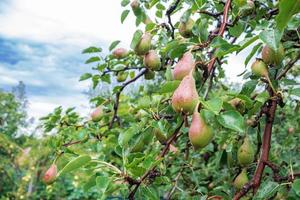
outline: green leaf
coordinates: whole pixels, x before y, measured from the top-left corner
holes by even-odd
[[[297,179],[293,182],[292,187],[292,188],[296,194],[300,197],[300,179]]]
[[[268,29],[263,31],[259,34],[259,38],[266,44],[271,48],[276,51],[278,50],[281,37],[281,33],[278,30],[274,29]]]
[[[103,50],[101,48],[93,47],[94,46],[87,48],[82,51],[82,54],[91,53],[95,53],[100,52]]]
[[[219,113],[222,108],[223,102],[221,98],[215,97],[214,98],[208,101],[204,101],[204,100],[200,98],[199,100],[204,107],[208,110],[212,111],[215,115],[218,115]]]
[[[240,93],[241,94],[245,95],[250,96],[253,91],[255,90],[257,83],[257,81],[255,80],[251,80],[245,83],[244,84]]]
[[[223,127],[234,130],[234,131],[243,132],[244,132],[245,128],[244,118],[242,117],[240,113],[236,111],[231,110],[220,114],[217,118],[218,121]]]
[[[100,61],[100,57],[96,56],[94,57],[92,57],[88,59],[85,63],[86,64],[92,63],[95,62]]]
[[[98,176],[96,179],[96,182],[97,188],[98,190],[99,188],[102,193],[106,193],[105,192],[107,189],[109,185],[110,181],[108,177],[102,176]]]
[[[244,64],[245,64],[246,67],[247,65],[253,56],[257,53],[258,49],[262,46],[262,43],[258,43],[260,44],[255,45],[250,53],[250,55],[249,53],[245,60]]]
[[[279,13],[276,18],[277,28],[282,32],[287,25],[290,20],[294,14],[300,12],[300,0],[282,0],[280,1],[279,2]]]
[[[180,81],[165,81],[167,82],[163,83],[159,91],[157,92],[160,93],[171,93],[175,91],[179,85],[180,83]]]
[[[112,42],[109,48],[109,51],[112,51],[120,42],[121,41],[117,40],[113,42]]]
[[[214,38],[211,44],[211,45],[213,48],[217,48],[217,51],[215,52],[215,56],[220,57],[221,57],[227,54],[231,53],[240,49],[240,46],[236,45],[233,45],[229,43],[225,40],[219,36],[215,38]]]
[[[242,50],[246,48],[253,43],[259,38],[258,34],[257,36],[255,36],[249,39],[245,39],[240,45],[241,46],[237,52],[238,53],[242,51]]]
[[[290,94],[295,95],[300,97],[300,88],[296,88],[292,89]]]
[[[130,47],[133,49],[135,49],[135,48],[138,44],[143,34],[144,33],[140,30],[137,30],[134,34],[132,39]]]
[[[129,140],[132,138],[137,130],[137,128],[138,127],[134,126],[128,129],[124,132],[121,132],[118,139],[118,144],[122,147],[127,147],[128,145]]]
[[[83,190],[86,192],[88,192],[88,190],[96,185],[96,176],[94,175],[93,174],[83,186]]]
[[[130,2],[130,0],[122,0],[121,3],[122,8],[123,7],[127,6]]]
[[[91,157],[87,155],[82,155],[72,160],[64,166],[64,168],[59,172],[58,176],[60,176],[75,170],[87,164],[91,161]]]
[[[92,77],[92,74],[88,73],[86,73],[82,75],[81,76],[79,81],[87,80],[88,79]]]
[[[254,200],[263,200],[271,198],[279,188],[279,184],[275,182],[267,181],[269,182],[264,182],[261,186],[254,197]]]
[[[127,17],[130,11],[131,10],[124,10],[121,15],[121,21],[122,25],[123,23]]]

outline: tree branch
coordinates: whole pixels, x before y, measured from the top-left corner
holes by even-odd
[[[175,3],[170,6],[166,12],[166,15],[168,19],[168,22],[171,27],[171,36],[173,40],[175,38],[174,35],[175,28],[174,27],[171,20],[171,15],[174,11],[180,2],[180,0],[176,0]]]
[[[278,80],[285,76],[287,73],[294,65],[300,58],[300,52],[296,57],[295,59],[290,61],[285,68],[285,70],[284,68],[278,76],[277,76],[276,80]]]
[[[179,134],[180,130],[184,123],[184,120],[182,120],[182,121],[178,127],[177,127],[172,135],[168,140],[165,145],[165,146],[159,155],[156,159],[159,160],[163,158],[167,153],[171,144],[172,143],[180,136]],[[129,200],[133,200],[134,198],[134,196],[137,191],[139,187],[146,178],[156,169],[156,165],[152,167],[147,171],[144,174],[140,179],[137,184],[136,183],[134,189],[130,192],[128,198]]]
[[[113,128],[112,127],[114,123],[115,119],[117,119],[117,114],[119,106],[119,102],[121,93],[124,89],[127,86],[131,83],[134,82],[146,73],[147,69],[145,69],[132,79],[124,83],[116,94],[116,98],[113,109],[114,109],[113,117],[112,118],[109,125],[109,128]]]

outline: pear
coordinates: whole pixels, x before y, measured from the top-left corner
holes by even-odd
[[[156,50],[150,50],[149,52],[145,54],[144,59],[144,65],[150,70],[156,70],[160,69],[161,65],[161,61],[159,56],[158,55],[155,51]]]
[[[43,182],[46,184],[50,184],[54,182],[56,178],[57,174],[57,166],[54,164],[52,164],[48,170],[46,172],[43,177]]]
[[[229,101],[229,104],[242,114],[245,112],[245,105],[244,101],[239,98],[235,98]]]
[[[128,75],[128,72],[124,72],[122,71],[118,73],[117,77],[117,81],[119,82],[123,82],[127,79]]]
[[[181,82],[178,87],[174,92],[171,100],[173,109],[177,112],[183,112],[184,114],[191,115],[193,112],[198,102],[198,98],[199,98],[196,88],[195,81],[191,72],[189,75],[185,76]]]
[[[258,59],[252,64],[251,69],[253,74],[260,77],[265,77],[267,80],[269,84],[269,85],[275,94],[276,92],[276,91],[270,79],[267,66],[262,60]]]
[[[163,134],[159,128],[154,128],[153,130],[156,137],[158,141],[162,144],[163,144],[167,141],[167,137]]]
[[[152,70],[147,70],[144,75],[144,77],[147,81],[148,80],[154,79],[155,75],[155,72],[151,71]]]
[[[101,120],[99,119],[101,119],[103,114],[103,110],[101,106],[99,106],[91,113],[91,117],[92,121],[97,122]]]
[[[192,36],[193,35],[192,30],[192,29],[194,25],[194,21],[190,18],[185,22],[180,22],[179,27],[179,31],[180,35],[186,38],[188,38]]]
[[[284,51],[283,45],[280,43],[278,50],[278,51],[273,50],[273,49],[266,45],[263,49],[262,52],[262,58],[265,63],[269,65],[269,64],[273,64],[277,65],[281,63],[281,62],[284,57],[285,52]]]
[[[144,33],[140,39],[139,43],[136,45],[135,49],[134,49],[137,55],[144,55],[150,50],[151,46],[151,42],[152,38],[151,34],[146,32],[147,33]]]
[[[234,186],[237,190],[241,190],[245,184],[249,182],[249,179],[248,178],[246,169],[243,169],[240,174],[236,177],[233,184]]]
[[[256,60],[251,66],[252,73],[257,76],[264,77],[268,77],[268,72],[267,65],[261,60]]]
[[[254,160],[255,153],[251,142],[248,137],[249,136],[246,136],[243,142],[243,143],[238,150],[237,156],[238,162],[240,165],[245,166],[251,164]]]
[[[178,62],[175,66],[173,72],[173,78],[176,80],[181,80],[193,70],[195,66],[195,62],[193,58],[193,56],[191,52],[186,52]]]
[[[213,137],[213,133],[211,127],[208,125],[207,125],[205,121],[197,110],[196,109],[192,116],[192,120],[191,125],[189,129],[189,138],[191,143],[195,149],[203,148],[209,144]]]
[[[124,58],[128,55],[128,51],[124,48],[118,48],[114,50],[112,54],[114,57],[115,58],[120,59]]]
[[[133,11],[134,11],[140,7],[140,5],[139,0],[133,0],[130,5]]]

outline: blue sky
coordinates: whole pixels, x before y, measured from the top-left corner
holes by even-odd
[[[31,0],[0,0],[0,88],[10,89],[13,86],[17,85],[18,81],[23,81],[27,87],[27,95],[30,103],[28,110],[29,115],[37,118],[45,115],[50,112],[56,107],[61,105],[65,108],[69,106],[76,106],[78,111],[87,114],[89,111],[89,105],[88,100],[83,93],[88,87],[89,82],[78,82],[80,75],[90,70],[90,66],[83,65],[87,57],[81,54],[82,49],[91,46],[100,46],[106,48],[113,40],[122,40],[121,46],[128,47],[132,36],[136,29],[134,16],[130,13],[124,24],[120,24],[120,16],[123,9],[120,5],[119,0]],[[227,71],[227,76],[234,78],[243,71],[243,60],[238,56],[232,56],[229,60],[229,64],[224,66]]]
[[[90,66],[83,65],[87,57],[81,54],[82,49],[92,45],[106,47],[113,41],[117,39],[124,41],[121,45],[128,46],[131,35],[135,30],[134,24],[129,21],[125,22],[125,25],[121,25],[120,20],[121,7],[119,0],[109,1],[105,5],[103,1],[95,0],[41,0],[0,0],[0,87],[8,90],[22,80],[27,85],[27,95],[30,103],[28,109],[29,115],[37,118],[50,112],[56,107],[60,105],[65,107],[72,106],[76,106],[78,111],[86,113],[89,111],[89,107],[88,100],[83,92],[88,89],[88,82],[78,82],[80,75],[90,70]]]

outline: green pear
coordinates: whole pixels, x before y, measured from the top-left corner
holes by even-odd
[[[145,54],[144,59],[144,65],[150,70],[156,70],[160,69],[161,65],[161,61],[159,55],[154,51],[156,50],[151,50]]]
[[[128,51],[124,48],[118,48],[114,50],[112,54],[114,57],[115,58],[120,59],[124,58],[128,55]]]
[[[238,163],[243,166],[245,166],[251,164],[254,160],[255,153],[253,147],[253,146],[248,136],[246,136],[243,142],[243,143],[238,150],[237,156],[238,160]]]
[[[181,82],[178,87],[174,92],[171,100],[173,109],[177,112],[183,113],[188,115],[192,114],[198,102],[198,97],[199,99],[198,93],[196,89],[195,81],[191,72],[189,75],[185,76]]]
[[[155,72],[150,70],[147,70],[144,75],[144,77],[147,81],[148,80],[154,79],[155,75]]]
[[[103,110],[101,106],[99,106],[91,113],[91,117],[92,121],[96,122],[100,121],[101,117],[102,119],[103,114]]]
[[[43,182],[46,184],[51,184],[55,181],[57,174],[57,166],[54,164],[52,164],[48,170],[46,172],[43,177]]]
[[[274,50],[268,46],[267,45],[265,46],[264,47],[262,51],[262,58],[265,63],[269,65],[271,64],[275,64],[276,65],[280,64],[284,57],[285,52],[284,51],[283,45],[280,43],[279,47],[277,51]]]
[[[156,137],[158,141],[162,144],[163,144],[167,141],[167,137],[163,134],[159,128],[154,128],[153,130]]]
[[[175,66],[173,72],[173,78],[176,80],[181,80],[186,76],[193,70],[195,66],[195,62],[193,56],[191,52],[186,52],[178,62]]]
[[[208,145],[211,141],[213,137],[213,132],[211,128],[205,121],[197,110],[196,109],[192,116],[192,120],[191,125],[189,129],[189,138],[191,143],[195,149],[203,148]]]
[[[234,187],[238,190],[241,190],[245,184],[249,182],[249,179],[248,178],[246,169],[243,169],[240,174],[236,177],[233,183]]]
[[[137,55],[144,55],[150,50],[151,46],[151,42],[152,38],[151,34],[146,32],[147,33],[144,33],[140,39],[139,43],[136,45],[135,49],[134,49]]]
[[[128,75],[128,72],[124,72],[122,71],[118,73],[117,77],[117,81],[119,82],[123,82],[127,79]]]
[[[235,98],[229,101],[229,104],[242,114],[245,112],[245,105],[244,101],[239,98]]]
[[[267,65],[261,60],[257,60],[252,64],[251,69],[253,74],[257,76],[264,77],[268,77],[268,72]]]
[[[192,30],[192,29],[194,25],[194,21],[190,18],[185,22],[180,22],[179,27],[179,31],[180,35],[186,38],[188,38],[192,36],[193,35]]]

